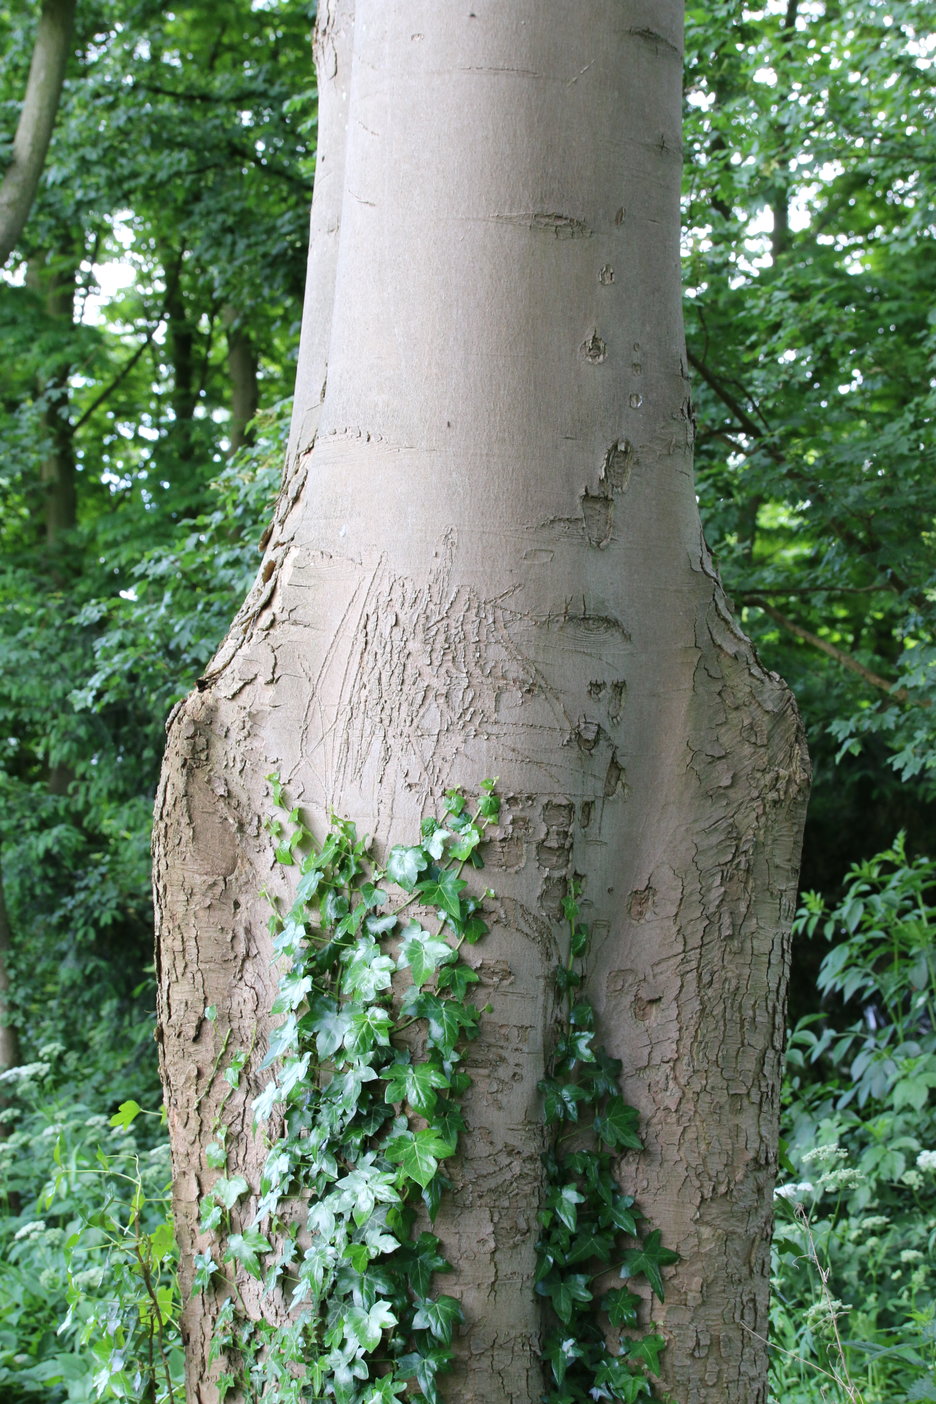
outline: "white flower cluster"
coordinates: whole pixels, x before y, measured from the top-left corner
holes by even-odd
[[[923,1150],[918,1155],[916,1159],[916,1165],[921,1170],[936,1170],[936,1150]]]
[[[26,1081],[33,1078],[44,1077],[50,1070],[51,1065],[47,1062],[35,1062],[9,1068],[0,1074],[0,1082],[9,1082]]]
[[[44,1232],[46,1228],[46,1223],[42,1220],[28,1222],[20,1227],[14,1235],[14,1240],[22,1240],[40,1233]]]
[[[774,1198],[790,1200],[798,1199],[807,1194],[813,1193],[814,1187],[812,1183],[808,1182],[802,1182],[798,1183],[792,1183],[776,1187],[774,1191]]]
[[[803,1155],[802,1160],[803,1164],[837,1162],[847,1159],[847,1152],[837,1144],[815,1147]]]

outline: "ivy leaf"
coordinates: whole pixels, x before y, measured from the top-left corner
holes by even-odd
[[[638,1248],[625,1252],[620,1270],[620,1276],[624,1281],[643,1273],[660,1302],[664,1301],[664,1288],[660,1268],[679,1261],[679,1254],[661,1246],[661,1231],[657,1229],[652,1231]]]
[[[366,936],[357,941],[355,945],[346,952],[343,958],[344,969],[343,990],[347,996],[357,996],[366,1002],[372,1001],[379,992],[389,987],[392,981],[394,962],[390,957],[382,952],[372,937]]]
[[[261,1070],[265,1069],[282,1056],[285,1051],[295,1046],[298,1040],[297,1035],[298,1023],[297,1016],[293,1013],[288,1016],[284,1024],[272,1030],[269,1037],[267,1054],[260,1065]]]
[[[420,874],[429,864],[429,857],[421,846],[408,847],[398,845],[392,848],[388,857],[386,869],[387,875],[397,886],[408,892],[413,891]]]
[[[382,916],[371,915],[366,918],[364,925],[367,932],[374,937],[378,937],[393,929],[397,924],[399,919],[396,913],[391,912]]]
[[[631,1401],[636,1401],[638,1396],[649,1397],[652,1393],[649,1380],[642,1374],[637,1374],[629,1367],[627,1357],[606,1355],[598,1363],[595,1372],[595,1389],[602,1391],[597,1397]]]
[[[313,866],[308,870],[304,872],[297,885],[295,899],[297,905],[306,905],[317,892],[323,877],[320,867]]]
[[[601,1262],[608,1262],[614,1245],[614,1236],[607,1233],[603,1234],[592,1226],[578,1233],[566,1254],[566,1262],[570,1263],[583,1262],[594,1257]]]
[[[239,1262],[252,1277],[262,1280],[263,1272],[260,1266],[258,1254],[272,1251],[270,1243],[258,1230],[251,1229],[242,1234],[231,1234],[228,1239],[228,1245],[224,1257],[224,1262],[233,1261]]]
[[[647,1335],[640,1339],[628,1342],[626,1353],[627,1359],[639,1361],[653,1374],[660,1375],[660,1354],[665,1349],[666,1343],[665,1338],[658,1334],[653,1333]]]
[[[395,1064],[383,1074],[387,1082],[385,1100],[389,1103],[407,1102],[419,1115],[428,1116],[433,1110],[437,1101],[437,1090],[450,1086],[450,1080],[439,1065],[427,1062],[416,1064]]]
[[[300,970],[285,974],[280,978],[278,992],[271,1008],[271,1014],[279,1014],[297,1009],[311,989],[313,981],[310,977]]]
[[[456,953],[446,941],[425,931],[415,922],[409,922],[401,934],[401,948],[397,968],[402,969],[407,967],[411,969],[414,983],[420,987],[434,972],[440,966],[456,959]]]
[[[378,1299],[368,1311],[356,1306],[348,1307],[343,1314],[342,1323],[346,1338],[356,1346],[365,1351],[373,1351],[380,1342],[383,1331],[395,1325],[398,1320],[387,1302]]]
[[[249,1189],[248,1181],[242,1176],[234,1176],[229,1179],[220,1177],[211,1187],[211,1195],[229,1211],[234,1205]]]
[[[390,1141],[384,1153],[390,1161],[399,1163],[404,1174],[424,1188],[430,1183],[438,1168],[439,1161],[452,1155],[456,1148],[454,1144],[442,1137],[430,1127],[405,1136],[399,1136]]]
[[[489,928],[482,918],[476,914],[470,914],[461,927],[461,935],[468,944],[475,945],[484,935],[488,934]]]
[[[202,1201],[200,1215],[200,1231],[205,1232],[211,1232],[221,1225],[223,1214],[222,1207],[214,1202],[209,1196]]]
[[[378,886],[368,881],[361,884],[359,891],[362,898],[368,910],[384,905],[387,900],[387,893]]]
[[[454,1326],[464,1320],[464,1314],[460,1302],[449,1296],[443,1295],[434,1300],[426,1299],[421,1302],[413,1318],[413,1326],[418,1329],[427,1329],[438,1339],[447,1344],[451,1343]]]
[[[276,1080],[271,1080],[264,1089],[252,1102],[255,1123],[260,1123],[269,1120],[273,1107],[279,1099],[279,1091]]]
[[[437,1373],[450,1367],[450,1352],[444,1347],[437,1347],[428,1351],[412,1352],[402,1356],[397,1364],[400,1374],[406,1378],[415,1378],[424,1397],[428,1404],[438,1404],[440,1397],[435,1382]]]
[[[604,1295],[602,1299],[602,1308],[607,1314],[611,1325],[616,1328],[633,1327],[637,1321],[637,1314],[641,1300],[639,1296],[626,1288],[613,1289]]]
[[[433,828],[425,835],[423,847],[429,856],[437,862],[443,857],[445,841],[451,836],[450,831],[438,825],[433,821]]]
[[[193,1260],[195,1270],[193,1279],[192,1290],[193,1295],[197,1295],[208,1288],[214,1274],[218,1269],[218,1265],[215,1261],[210,1251],[204,1254],[196,1253]]]
[[[595,1062],[595,1054],[591,1047],[595,1032],[589,1029],[573,1028],[557,1041],[555,1054],[557,1067],[572,1068],[578,1062]]]
[[[407,1388],[405,1380],[397,1380],[391,1375],[386,1375],[371,1383],[367,1393],[363,1397],[362,1404],[393,1404]]]
[[[573,1185],[564,1185],[552,1191],[547,1200],[547,1209],[553,1210],[558,1218],[571,1232],[575,1232],[577,1225],[578,1205],[585,1202],[585,1197]]]
[[[223,1169],[227,1161],[227,1153],[224,1147],[218,1142],[211,1142],[205,1148],[205,1159],[208,1166],[215,1169]]]
[[[410,1288],[417,1296],[427,1297],[433,1277],[438,1272],[451,1271],[451,1266],[439,1251],[441,1244],[436,1236],[424,1231],[414,1243],[406,1243],[405,1248],[405,1268],[403,1274]]]
[[[390,1013],[385,1009],[375,1004],[351,1013],[349,1031],[345,1038],[345,1046],[352,1056],[364,1056],[376,1046],[389,1046],[392,1021]]]
[[[580,957],[586,953],[589,942],[589,932],[587,926],[578,923],[574,925],[571,936],[570,945],[571,953],[573,957]]]
[[[562,1275],[555,1272],[537,1284],[536,1292],[549,1297],[554,1310],[564,1324],[569,1324],[575,1309],[575,1303],[586,1304],[592,1301],[592,1294],[587,1276],[580,1274]]]
[[[463,962],[449,964],[440,969],[437,981],[438,990],[450,990],[454,999],[460,1002],[464,1002],[469,986],[478,982],[480,978],[477,972]]]
[[[464,862],[468,860],[481,841],[481,833],[474,825],[468,824],[453,837],[454,841],[449,844],[449,852],[450,856],[460,862]]]
[[[304,1085],[307,1080],[308,1068],[311,1058],[311,1053],[307,1052],[302,1057],[290,1060],[283,1070],[279,1079],[279,1098],[285,1100],[296,1086]]]
[[[330,1058],[343,1044],[350,1028],[351,1016],[347,1009],[339,1008],[335,1001],[329,1001],[317,1016],[311,1021],[311,1031],[315,1034],[318,1057],[324,1059]]]
[[[466,881],[458,877],[454,872],[441,869],[435,877],[418,883],[415,889],[422,897],[426,904],[440,909],[457,920],[461,917],[461,905],[460,894],[467,885]]]
[[[579,1114],[578,1103],[588,1099],[588,1093],[577,1084],[563,1082],[553,1079],[543,1079],[537,1085],[543,1096],[544,1110],[544,1118],[548,1125],[563,1120],[577,1122]]]
[[[609,1099],[601,1113],[595,1118],[594,1125],[596,1135],[608,1146],[613,1149],[628,1148],[639,1150],[644,1147],[636,1129],[639,1122],[639,1114],[634,1108],[626,1104],[621,1096],[615,1095]]]
[[[633,1197],[615,1195],[601,1216],[602,1222],[612,1224],[620,1231],[630,1236],[636,1237],[638,1233],[638,1226],[637,1221],[640,1216],[638,1212],[632,1209]]]
[[[371,1259],[369,1248],[364,1243],[350,1243],[345,1246],[343,1256],[349,1261],[356,1272],[363,1275]]]
[[[404,1006],[405,1015],[425,1019],[428,1025],[429,1041],[444,1053],[453,1050],[462,1031],[474,1028],[477,1024],[478,1012],[473,1006],[458,1003],[451,999],[442,999],[432,993],[423,991],[412,997],[408,996]]]
[[[582,981],[582,974],[575,969],[565,966],[558,966],[555,971],[555,978],[557,990],[563,994],[581,985]]]

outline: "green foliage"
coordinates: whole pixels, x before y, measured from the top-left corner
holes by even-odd
[[[183,1396],[176,1257],[170,1213],[169,1158],[161,1117],[148,1115],[129,1097],[111,1118],[94,1108],[104,1100],[93,1082],[76,1095],[75,1062],[55,1043],[40,1050],[41,1059],[0,1075],[6,1137],[0,1144],[6,1210],[0,1224],[0,1394],[12,1404],[37,1400],[89,1404],[102,1400],[150,1400],[154,1404],[181,1404]]]
[[[664,1338],[655,1332],[634,1335],[642,1300],[630,1284],[642,1276],[661,1302],[665,1296],[661,1268],[678,1260],[679,1254],[663,1247],[659,1229],[641,1236],[641,1215],[632,1196],[621,1193],[615,1168],[623,1152],[641,1150],[636,1111],[624,1103],[619,1091],[621,1064],[594,1045],[595,1025],[593,1009],[580,993],[589,942],[588,928],[579,920],[578,885],[563,902],[569,941],[568,960],[556,971],[566,1010],[546,1077],[540,1084],[547,1125],[554,1128],[552,1145],[545,1157],[547,1195],[538,1222],[536,1291],[548,1301],[552,1322],[544,1339],[543,1354],[552,1378],[543,1399],[549,1404],[586,1404],[597,1399],[632,1401],[653,1395],[649,1374],[657,1374]],[[607,1282],[613,1273],[626,1286],[613,1287]],[[615,1349],[610,1348],[607,1324],[612,1330]],[[604,1291],[594,1285],[602,1279]]]
[[[222,1393],[236,1388],[252,1399],[272,1388],[281,1401],[333,1398],[340,1404],[370,1404],[403,1396],[441,1404],[440,1379],[451,1366],[453,1332],[464,1316],[455,1297],[431,1294],[435,1275],[449,1269],[438,1238],[423,1226],[435,1218],[464,1125],[459,1103],[471,1080],[460,1066],[465,1043],[476,1036],[481,1012],[464,997],[478,976],[458,954],[488,930],[461,871],[481,865],[479,846],[500,808],[493,781],[484,781],[474,814],[459,791],[448,792],[444,817],[424,819],[418,844],[392,846],[382,867],[352,823],[337,819],[318,850],[296,807],[289,811],[279,776],[269,776],[275,803],[289,815],[267,820],[279,861],[299,872],[293,906],[270,921],[276,958],[281,968],[273,1013],[284,1018],[271,1034],[261,1068],[275,1071],[253,1103],[256,1125],[283,1128],[270,1142],[258,1186],[233,1169],[239,1150],[220,1111],[205,1160],[219,1175],[201,1202],[201,1229],[216,1236],[215,1245],[196,1259],[196,1290],[224,1294],[212,1344],[212,1359],[222,1362]],[[542,1350],[553,1380],[543,1398],[553,1404],[649,1398],[664,1341],[656,1332],[634,1335],[641,1299],[630,1287],[641,1276],[662,1301],[662,1269],[679,1255],[662,1247],[659,1229],[641,1236],[639,1209],[618,1187],[614,1163],[623,1150],[640,1150],[636,1115],[617,1091],[621,1065],[594,1046],[594,1015],[579,991],[589,932],[578,919],[577,888],[565,902],[571,953],[557,975],[568,1008],[541,1090],[546,1121],[556,1132],[545,1163],[547,1196],[540,1212],[536,1289],[553,1319]],[[235,1279],[238,1270],[287,1296],[289,1325],[251,1320]],[[224,1070],[233,1090],[250,1054],[239,1053]],[[592,1283],[612,1270],[625,1285],[597,1293]],[[615,1351],[605,1341],[604,1317],[617,1334]],[[257,1206],[248,1219],[239,1207],[249,1199]],[[434,931],[422,924],[434,908]],[[564,1143],[580,1131],[576,1150]]]
[[[76,1048],[137,1005],[152,950],[148,833],[167,710],[198,678],[240,603],[257,563],[256,547],[281,470],[301,306],[316,107],[308,49],[312,13],[305,0],[260,7],[237,0],[219,18],[190,3],[168,9],[145,0],[93,0],[78,7],[75,47],[46,170],[17,261],[0,280],[0,332],[5,370],[0,402],[0,837],[12,988],[4,1002],[27,1056],[52,1037]],[[30,57],[37,6],[0,7],[0,144],[12,139]],[[235,343],[262,409],[239,452],[232,455]]]
[[[242,1388],[251,1399],[273,1387],[282,1401],[332,1396],[341,1404],[390,1400],[411,1392],[414,1379],[428,1404],[439,1399],[437,1379],[450,1367],[452,1334],[463,1313],[456,1299],[431,1293],[434,1276],[447,1269],[438,1238],[421,1225],[419,1207],[433,1220],[448,1181],[443,1164],[456,1153],[464,1124],[459,1102],[470,1081],[460,1066],[465,1042],[475,1037],[481,1012],[464,998],[477,974],[459,958],[460,946],[480,940],[487,928],[461,874],[466,866],[480,866],[479,845],[500,804],[487,781],[474,814],[457,791],[447,795],[444,817],[424,819],[418,844],[392,847],[385,867],[376,863],[352,823],[336,819],[321,848],[315,848],[296,808],[267,822],[281,863],[298,868],[295,901],[270,922],[280,974],[273,1012],[281,1017],[261,1066],[273,1071],[254,1104],[257,1126],[282,1126],[269,1145],[251,1220],[242,1223],[235,1211],[252,1190],[243,1175],[221,1173],[201,1203],[202,1228],[217,1232],[217,1246],[197,1260],[197,1289],[230,1292],[217,1323],[212,1353],[223,1362],[222,1389]],[[242,1311],[233,1273],[238,1269],[287,1295],[293,1323],[283,1329],[250,1320]],[[209,1167],[225,1171],[237,1149],[221,1116],[208,1155]],[[275,802],[286,810],[281,782],[270,776]],[[235,1086],[245,1059],[240,1058],[229,1081]],[[423,925],[434,910],[433,930]]]
[[[830,942],[818,979],[830,1013],[803,1019],[791,1035],[785,1092],[788,1171],[794,1178],[777,1191],[782,1214],[774,1244],[774,1389],[779,1402],[820,1399],[821,1369],[839,1380],[844,1397],[870,1404],[936,1398],[936,1279],[936,1217],[933,1212],[936,1183],[936,1035],[936,861],[908,861],[902,835],[889,850],[851,868],[841,899],[832,909],[815,894],[807,894],[796,924],[804,934]]]
[[[812,843],[807,861],[840,872],[855,850],[836,855],[845,803],[859,825],[866,819],[868,788],[896,809],[902,796],[888,767],[932,798],[936,759],[933,641],[936,389],[931,202],[926,195],[936,151],[931,119],[932,15],[928,0],[868,4],[861,0],[763,0],[759,4],[689,5],[687,15],[685,251],[687,336],[698,425],[696,467],[705,530],[728,590],[767,663],[791,683],[807,722],[820,785],[835,786],[828,807],[821,791],[813,810],[813,833],[821,826],[825,856]],[[883,846],[900,822],[876,805],[869,822],[884,826],[870,841]],[[848,762],[832,774],[836,752]]]

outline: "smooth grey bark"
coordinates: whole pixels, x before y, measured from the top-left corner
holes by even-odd
[[[332,2],[321,7],[317,45],[322,123],[308,291],[292,437],[282,492],[257,583],[195,693],[173,713],[157,811],[156,858],[162,1044],[185,1285],[199,1237],[195,1204],[214,1178],[201,1153],[223,1088],[215,1060],[222,1028],[243,1048],[268,1028],[273,990],[262,888],[275,882],[263,776],[275,769],[320,834],[331,810],[355,820],[382,845],[407,840],[447,788],[499,776],[504,822],[487,855],[496,920],[477,956],[482,998],[493,1006],[470,1053],[469,1136],[436,1227],[455,1270],[443,1289],[461,1299],[467,1319],[446,1397],[461,1404],[539,1399],[541,1312],[532,1282],[544,1139],[537,1091],[557,1014],[552,971],[563,950],[559,905],[571,878],[582,876],[595,940],[588,989],[601,1017],[600,1039],[624,1062],[623,1092],[644,1114],[647,1151],[621,1158],[620,1179],[683,1260],[668,1275],[666,1307],[651,1307],[668,1338],[664,1383],[681,1404],[755,1404],[764,1399],[767,1268],[787,954],[807,774],[801,731],[788,689],[762,667],[732,618],[702,541],[691,471],[692,424],[680,309],[679,234],[681,5],[675,0],[487,0],[469,7],[431,0]],[[207,1404],[217,1396],[205,1358],[217,1301],[207,1295],[186,1305],[190,1399]],[[253,1183],[259,1161],[242,1102],[238,1168]],[[276,1318],[289,1304],[260,1298],[243,1283],[250,1309]]]
[[[31,209],[50,143],[71,47],[76,0],[43,0],[22,109],[13,143],[12,158],[0,185],[0,265],[4,265],[18,242]]]

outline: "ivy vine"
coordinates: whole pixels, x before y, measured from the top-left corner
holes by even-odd
[[[425,818],[417,845],[392,847],[385,865],[375,863],[353,823],[337,818],[319,850],[296,810],[268,822],[280,863],[299,867],[292,908],[271,920],[275,959],[282,965],[273,1012],[281,1017],[261,1066],[272,1075],[253,1105],[257,1126],[269,1128],[276,1113],[283,1129],[270,1141],[252,1225],[232,1233],[229,1213],[251,1190],[243,1175],[221,1175],[201,1204],[201,1228],[224,1236],[221,1262],[211,1251],[196,1258],[196,1291],[223,1280],[225,1264],[238,1265],[268,1290],[288,1289],[292,1317],[286,1325],[251,1319],[233,1289],[217,1317],[212,1356],[223,1363],[221,1394],[237,1388],[253,1399],[272,1389],[280,1403],[330,1397],[342,1404],[376,1404],[410,1394],[413,1380],[427,1404],[440,1402],[437,1378],[451,1366],[453,1333],[463,1311],[453,1296],[431,1294],[433,1277],[449,1269],[436,1236],[417,1225],[420,1204],[432,1222],[448,1182],[443,1163],[455,1153],[464,1123],[459,1103],[471,1080],[459,1066],[465,1044],[476,1035],[481,1012],[467,998],[479,976],[458,954],[487,933],[478,898],[466,893],[465,866],[482,866],[478,846],[501,804],[487,780],[473,812],[459,791],[447,793],[444,819]],[[226,1129],[221,1116],[207,1154],[209,1166],[227,1169]],[[238,1053],[223,1073],[234,1087],[246,1060]],[[276,805],[284,804],[281,782],[269,777]],[[436,913],[431,931],[410,912]],[[306,1204],[301,1227],[294,1217],[297,1200]]]
[[[449,1182],[444,1163],[456,1154],[464,1123],[460,1102],[471,1080],[459,1064],[483,1014],[468,998],[479,977],[459,952],[487,934],[480,898],[469,894],[464,869],[483,866],[479,846],[501,808],[494,781],[486,780],[473,810],[458,789],[446,793],[444,816],[423,819],[418,844],[391,848],[385,864],[377,864],[353,823],[336,817],[320,849],[295,808],[267,821],[279,863],[299,869],[294,899],[285,914],[275,905],[270,927],[279,975],[273,1014],[279,1017],[261,1066],[270,1076],[253,1103],[255,1126],[266,1138],[267,1154],[258,1187],[229,1170],[229,1132],[223,1113],[253,1050],[228,1052],[225,1034],[215,1064],[228,1084],[206,1152],[207,1165],[221,1172],[201,1203],[201,1227],[217,1244],[195,1258],[195,1291],[227,1291],[215,1322],[211,1351],[222,1399],[231,1391],[288,1404],[333,1398],[337,1404],[388,1404],[403,1397],[425,1404],[442,1404],[440,1380],[453,1364],[453,1335],[464,1314],[456,1298],[433,1290],[436,1276],[451,1270],[431,1226]],[[633,1328],[640,1299],[626,1286],[595,1296],[592,1284],[614,1260],[622,1280],[643,1275],[662,1300],[661,1267],[678,1256],[661,1247],[657,1231],[639,1241],[639,1213],[613,1177],[614,1153],[640,1147],[635,1115],[616,1090],[620,1065],[594,1045],[594,1015],[578,993],[588,942],[574,889],[565,903],[571,953],[557,974],[567,1011],[542,1091],[546,1122],[557,1131],[546,1161],[547,1195],[539,1220],[537,1288],[554,1320],[542,1352],[551,1374],[544,1404],[587,1404],[596,1399],[630,1401],[652,1393],[646,1370],[655,1372],[663,1339],[655,1333],[620,1337],[612,1351],[604,1327]],[[237,1268],[289,1301],[289,1319],[270,1322],[247,1308],[235,1282]],[[256,1200],[252,1220],[232,1213],[251,1194]],[[286,811],[280,777],[271,775],[274,803]],[[637,1247],[616,1251],[621,1234],[636,1240]]]
[[[660,1230],[654,1229],[640,1240],[642,1216],[632,1197],[621,1192],[615,1170],[615,1159],[627,1150],[642,1150],[636,1110],[625,1103],[618,1089],[622,1064],[595,1044],[595,1017],[591,1003],[580,994],[589,944],[589,928],[579,920],[580,885],[573,883],[562,907],[568,930],[568,955],[555,972],[565,1011],[547,1075],[540,1083],[545,1120],[555,1131],[545,1159],[547,1193],[539,1218],[536,1291],[548,1300],[554,1322],[544,1338],[543,1354],[552,1378],[544,1398],[546,1404],[591,1404],[594,1400],[633,1401],[654,1395],[648,1373],[657,1374],[665,1338],[653,1331],[633,1336],[642,1299],[628,1285],[643,1277],[661,1302],[665,1296],[661,1268],[676,1261],[680,1255],[662,1246]],[[596,1294],[595,1281],[607,1278],[613,1268],[624,1285]],[[634,1247],[621,1247],[621,1239],[634,1240]]]

